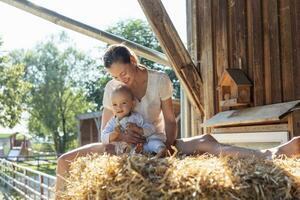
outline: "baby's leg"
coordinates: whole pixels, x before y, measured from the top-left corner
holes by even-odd
[[[147,143],[144,144],[144,151],[147,153],[156,153],[160,157],[163,152],[165,151],[166,147],[163,141],[159,139],[149,139]]]

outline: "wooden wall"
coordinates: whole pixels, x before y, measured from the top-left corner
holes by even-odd
[[[79,135],[79,146],[81,146],[92,143],[97,142],[99,142],[97,127],[95,122],[94,118],[91,118],[89,119],[80,120],[79,122],[80,126],[79,127],[80,134]]]
[[[205,111],[205,118],[208,119],[218,112],[217,84],[221,75],[226,68],[240,68],[245,72],[253,83],[252,100],[254,106],[276,103],[300,99],[300,0],[187,0],[187,14],[188,48],[191,55],[203,78],[203,103]]]

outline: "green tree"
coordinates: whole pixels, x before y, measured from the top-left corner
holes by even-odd
[[[110,79],[111,81],[111,77],[105,72],[104,72],[98,77],[100,77],[98,80],[87,82],[85,86],[88,92],[87,96],[87,100],[96,104],[94,111],[98,111],[101,110],[102,103],[104,92],[105,86]],[[100,67],[103,68],[103,66]]]
[[[33,50],[12,52],[11,55],[16,63],[24,63],[26,70],[25,79],[32,84],[32,88],[30,92],[30,98],[28,102],[28,110],[30,114],[29,126],[29,130],[33,133],[40,136],[50,135],[54,142],[56,152],[60,154],[66,151],[69,145],[71,145],[76,138],[77,134],[77,122],[75,118],[77,114],[86,112],[94,106],[86,100],[86,93],[83,89],[84,83],[92,80],[91,76],[93,75],[92,71],[95,70],[95,62],[83,53],[78,51],[75,47],[71,45],[69,40],[64,32],[57,37],[53,37],[49,40],[38,44]]]
[[[0,125],[11,128],[15,126],[19,122],[21,115],[24,110],[24,102],[26,98],[26,95],[30,88],[30,84],[23,80],[24,72],[24,65],[15,65],[11,64],[8,56],[0,56]],[[0,48],[2,43],[0,40]]]

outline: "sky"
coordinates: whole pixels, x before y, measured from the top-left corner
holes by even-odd
[[[48,36],[59,32],[65,30],[74,41],[79,49],[88,50],[93,49],[105,44],[97,40],[64,28],[25,12],[2,2],[0,2],[0,36],[4,42],[2,49],[2,51],[9,51],[16,48],[31,48],[39,41],[43,40]],[[86,0],[82,1],[76,0],[32,0],[31,2],[57,12],[71,18],[97,28],[103,30],[121,20],[136,18],[146,20],[137,0]],[[186,41],[186,25],[185,0],[162,0],[163,3],[177,30],[183,41]]]
[[[99,52],[99,47],[104,47],[106,44],[100,41],[64,28],[4,3],[0,1],[0,37],[3,42],[3,44],[0,50],[0,55],[8,52],[14,49],[26,49],[33,48],[37,43],[46,39],[52,34],[57,34],[62,31],[66,31],[70,37],[75,43],[77,48],[83,51],[91,53],[95,51]],[[89,25],[99,29],[104,30],[110,26],[121,20],[132,19],[142,19],[147,20],[137,0],[63,0],[31,0],[31,2],[54,11],[78,21]],[[186,0],[162,0],[165,7],[177,31],[184,43],[186,43]],[[29,117],[23,114],[22,118],[22,122],[13,129],[4,128],[0,126],[0,132],[18,132],[27,131],[25,120]]]

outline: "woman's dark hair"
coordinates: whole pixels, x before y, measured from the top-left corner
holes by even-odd
[[[132,55],[135,59],[136,58],[135,54],[126,46],[122,44],[115,44],[110,46],[109,46],[105,53],[103,57],[104,65],[106,68],[110,68],[113,63],[119,62],[125,64],[131,63],[130,62],[130,58]]]

